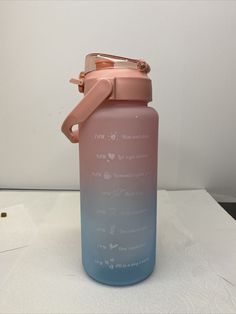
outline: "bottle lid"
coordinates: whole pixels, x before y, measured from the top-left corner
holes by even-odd
[[[134,101],[141,101],[145,104],[152,100],[152,90],[151,81],[147,74],[150,70],[150,66],[145,61],[123,57],[100,53],[92,53],[86,56],[85,65],[85,71],[81,72],[78,79],[73,78],[69,81],[74,84],[78,85],[79,91],[84,93],[84,97],[71,112],[64,121],[62,126],[62,130],[72,143],[77,143],[79,140],[79,130],[73,131],[72,126],[85,122],[90,115],[104,102],[108,100],[117,100],[121,101],[125,100]]]
[[[137,59],[133,59],[124,57],[111,55],[102,53],[91,53],[86,56],[85,63],[85,74],[92,71],[106,69],[134,69],[146,73],[150,72],[150,67],[145,61]]]

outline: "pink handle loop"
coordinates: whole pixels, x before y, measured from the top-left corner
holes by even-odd
[[[112,92],[113,86],[110,80],[104,79],[100,79],[88,92],[75,108],[71,112],[64,121],[62,125],[61,130],[72,143],[79,143],[79,130],[73,131],[72,128],[73,126],[85,121],[96,109],[105,100],[110,96]]]

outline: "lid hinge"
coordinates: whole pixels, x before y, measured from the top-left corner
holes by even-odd
[[[79,92],[83,93],[84,91],[84,83],[85,73],[83,70],[82,73],[81,71],[78,79],[72,78],[71,80],[70,78],[70,83],[77,85],[78,85]]]

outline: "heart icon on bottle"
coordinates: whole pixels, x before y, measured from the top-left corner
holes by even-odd
[[[115,156],[115,154],[113,153],[108,153],[108,155],[109,159],[114,160]]]

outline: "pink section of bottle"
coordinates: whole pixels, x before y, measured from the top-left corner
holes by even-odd
[[[120,101],[106,101],[83,123],[80,124],[80,141],[79,145],[80,153],[80,163],[81,175],[86,182],[93,181],[92,177],[87,173],[88,169],[92,170],[98,167],[103,170],[110,168],[114,171],[122,171],[127,172],[134,171],[147,171],[152,166],[151,172],[154,179],[147,182],[156,182],[156,177],[155,173],[157,165],[158,113],[144,102]],[[128,155],[131,154],[130,160],[136,160],[136,162],[120,162],[123,157],[118,158],[119,155]],[[135,154],[147,156],[144,158],[135,158]],[[117,155],[113,158],[109,158],[108,153]],[[128,157],[123,159],[128,161]]]

